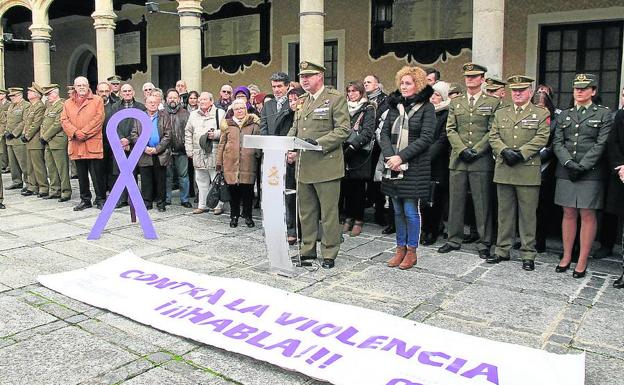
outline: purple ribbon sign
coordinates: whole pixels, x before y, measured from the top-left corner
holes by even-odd
[[[99,239],[105,227],[113,212],[117,202],[120,198],[125,187],[127,188],[129,197],[139,219],[145,238],[150,239],[157,239],[156,233],[133,175],[133,171],[146,147],[151,134],[151,122],[147,113],[135,108],[119,110],[110,119],[106,128],[106,134],[116,161],[119,167],[120,174],[95,223],[87,239],[92,240]],[[122,120],[130,118],[138,120],[143,129],[128,158],[126,157],[117,133],[117,127]]]

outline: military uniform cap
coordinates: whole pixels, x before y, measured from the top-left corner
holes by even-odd
[[[523,75],[515,75],[508,78],[507,81],[508,84],[510,89],[524,89],[530,87],[534,79],[530,77]]]
[[[301,75],[311,75],[325,72],[325,67],[308,61],[302,61],[299,65],[300,72],[298,73]]]
[[[597,87],[597,79],[595,75],[591,74],[576,74],[573,84],[573,88],[583,89],[591,86],[592,87]]]
[[[462,68],[463,70],[463,74],[464,76],[468,76],[481,75],[486,73],[487,71],[487,67],[475,63],[469,62],[471,63],[465,63]]]
[[[43,95],[43,91],[41,87],[35,82],[32,82],[32,83],[31,87],[28,87],[28,90],[31,91],[38,93],[39,95]]]
[[[462,88],[459,84],[453,83],[452,83],[449,89],[449,95],[455,93],[461,94],[463,93],[463,89]]]
[[[43,93],[45,95],[49,94],[52,90],[57,89],[59,89],[59,85],[57,84],[52,84],[42,87]]]
[[[116,75],[113,76],[109,77],[108,76],[107,81],[111,84],[120,84],[122,79],[121,78],[120,76]]]
[[[486,84],[485,89],[491,91],[495,91],[501,88],[504,88],[507,84],[508,83],[504,81],[496,78],[490,77],[486,79]]]
[[[19,87],[10,87],[8,90],[8,96],[13,96],[24,93],[23,92],[23,88]]]
[[[4,95],[8,94],[8,91],[6,89],[0,88],[0,94],[6,94]]]

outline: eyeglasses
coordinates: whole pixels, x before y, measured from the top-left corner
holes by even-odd
[[[147,89],[143,89],[143,91],[153,91],[153,88],[145,88]]]
[[[231,94],[233,92],[231,91],[225,90],[221,90],[222,94],[223,93]]]

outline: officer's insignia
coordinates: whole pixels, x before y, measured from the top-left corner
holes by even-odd
[[[570,119],[569,115],[567,118],[566,116],[566,120],[570,120]]]
[[[307,69],[309,64],[307,63],[309,62],[304,62],[306,61],[300,63],[300,68],[304,70]]]
[[[532,118],[535,119],[537,118],[536,114],[532,114]]]
[[[519,76],[516,76],[512,78],[512,82],[515,83],[521,83],[522,81]]]
[[[586,81],[588,80],[585,74],[578,74],[575,79],[577,81]]]
[[[485,82],[489,85],[493,85],[493,83],[492,79],[489,79]]]
[[[470,71],[472,71],[474,68],[475,67],[471,64],[469,64],[465,66],[465,70]]]
[[[268,184],[274,186],[275,186],[279,185],[279,172],[276,166],[274,166],[269,170],[268,179]]]
[[[325,105],[329,105],[330,104],[330,100],[328,99],[327,98],[324,102]]]

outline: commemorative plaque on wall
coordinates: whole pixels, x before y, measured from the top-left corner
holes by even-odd
[[[122,77],[123,80],[127,80],[136,72],[147,72],[147,47],[146,40],[147,24],[144,16],[139,23],[134,24],[129,20],[122,20],[117,22],[114,37],[116,74]]]

